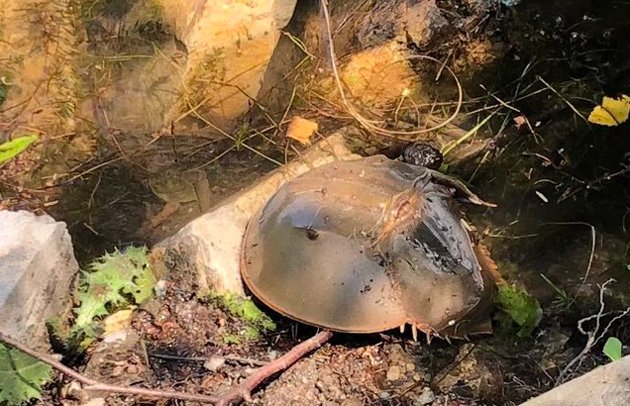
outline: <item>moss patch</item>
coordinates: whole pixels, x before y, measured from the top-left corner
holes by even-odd
[[[245,341],[254,341],[260,338],[262,333],[268,331],[275,331],[276,325],[271,318],[261,311],[250,299],[246,299],[232,293],[219,294],[211,293],[210,296],[211,301],[235,318],[244,323],[236,334],[225,334],[222,338],[223,342],[227,344],[239,344]]]

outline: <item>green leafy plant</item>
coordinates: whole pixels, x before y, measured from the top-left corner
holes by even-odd
[[[542,310],[538,301],[524,289],[514,285],[506,285],[499,286],[495,301],[500,309],[515,323],[519,326],[519,330],[517,334],[520,337],[528,336],[538,324],[542,316]]]
[[[249,299],[244,298],[232,293],[219,294],[211,294],[210,298],[231,315],[245,322],[246,326],[238,335],[230,334],[224,336],[223,340],[226,344],[239,343],[243,341],[250,341],[258,339],[262,331],[272,331],[276,329],[276,324]]]
[[[111,311],[119,309],[129,305],[141,303],[153,295],[153,287],[156,281],[152,271],[149,266],[146,247],[131,247],[122,252],[117,250],[111,254],[106,254],[92,263],[88,272],[83,272],[77,295],[80,305],[74,309],[75,316],[74,331],[82,331],[92,335],[95,317],[108,315]]]
[[[12,159],[27,149],[30,145],[39,140],[38,135],[34,134],[30,134],[15,138],[9,141],[0,144],[0,165]]]
[[[622,342],[618,338],[614,337],[609,337],[606,342],[603,348],[603,353],[612,361],[616,361],[622,358]]]
[[[17,405],[28,401],[32,399],[39,399],[41,395],[42,386],[52,378],[52,368],[48,365],[14,348],[9,348],[0,343],[0,404],[13,405]]]
[[[234,144],[237,151],[240,151],[242,147],[243,143],[246,139],[249,133],[249,127],[248,123],[244,123],[239,127],[237,128],[235,133],[234,136]]]

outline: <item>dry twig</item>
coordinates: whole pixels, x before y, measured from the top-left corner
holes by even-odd
[[[258,387],[264,380],[288,368],[308,353],[320,347],[332,337],[332,332],[325,330],[320,332],[313,337],[293,347],[289,352],[257,369],[243,382],[222,394],[217,396],[141,388],[106,384],[90,378],[70,368],[48,356],[32,349],[22,344],[10,337],[0,332],[0,341],[5,343],[49,365],[60,372],[78,381],[84,385],[83,390],[132,395],[136,395],[147,398],[158,398],[187,400],[206,403],[213,403],[219,406],[226,406],[241,399],[250,400],[252,391]]]
[[[608,284],[614,282],[614,279],[609,279],[600,286],[599,299],[600,306],[599,311],[595,314],[582,319],[578,321],[577,328],[579,332],[587,337],[587,341],[584,347],[578,355],[568,363],[566,367],[561,371],[555,383],[556,386],[564,382],[568,374],[575,369],[580,367],[585,357],[598,342],[606,335],[613,324],[618,320],[624,317],[630,313],[630,307],[620,312],[609,312],[605,313],[604,293]],[[610,315],[614,313],[619,313],[610,320],[602,330],[602,318]],[[583,326],[587,321],[595,320],[595,325],[592,330],[586,331]]]

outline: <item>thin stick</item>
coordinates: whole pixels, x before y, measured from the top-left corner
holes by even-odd
[[[219,401],[219,397],[171,391],[156,390],[105,384],[85,376],[79,373],[46,355],[40,353],[25,346],[6,335],[0,332],[0,341],[4,342],[17,349],[47,364],[66,375],[86,385],[83,389],[89,391],[99,391],[113,393],[137,395],[154,398],[178,399],[210,403],[215,403]]]
[[[562,383],[569,372],[578,367],[582,364],[584,358],[599,341],[599,340],[605,336],[616,321],[624,317],[630,313],[630,306],[622,311],[610,320],[601,332],[600,331],[602,317],[613,314],[609,312],[604,314],[605,305],[604,300],[604,294],[609,283],[615,282],[615,279],[609,279],[600,286],[599,300],[600,306],[596,314],[586,317],[578,321],[577,329],[584,335],[588,337],[585,345],[578,355],[570,361],[560,373],[555,383],[556,386]],[[589,331],[584,330],[583,324],[595,318],[595,325],[593,330]]]
[[[564,101],[574,113],[587,123],[588,123],[588,121],[584,115],[571,103],[569,102],[567,98],[562,95],[554,88],[540,76],[537,76],[537,79],[541,82],[550,90]]]
[[[333,333],[327,330],[323,330],[311,338],[297,345],[284,355],[256,369],[248,378],[238,385],[230,389],[219,396],[212,396],[179,392],[130,387],[106,384],[87,377],[44,354],[38,352],[22,344],[8,336],[0,331],[0,341],[5,343],[47,364],[66,375],[86,385],[82,388],[87,391],[96,391],[123,394],[137,395],[146,397],[188,400],[197,402],[214,403],[220,406],[227,406],[231,403],[242,399],[250,400],[252,391],[256,388],[266,379],[288,368],[308,353],[320,347],[332,337]]]
[[[187,357],[158,353],[150,353],[148,357],[152,357],[162,359],[179,360],[184,361],[201,362],[205,362],[211,359],[210,357]],[[218,358],[222,358],[227,361],[237,362],[243,364],[254,366],[263,366],[267,364],[267,362],[248,358],[233,356],[220,356],[219,354]]]

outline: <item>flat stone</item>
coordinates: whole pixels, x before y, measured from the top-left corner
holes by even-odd
[[[619,360],[599,367],[590,372],[563,384],[539,396],[521,404],[521,406],[593,406],[626,405],[630,404],[630,355]]]
[[[395,381],[401,378],[402,374],[401,368],[397,365],[392,365],[388,370],[386,374],[386,377],[388,381]]]
[[[45,349],[49,347],[47,330],[45,325],[46,321],[59,315],[70,305],[71,297],[70,291],[72,282],[79,268],[74,255],[70,237],[65,223],[56,221],[48,215],[38,216],[26,211],[11,212],[7,211],[0,211],[0,315],[0,330],[11,337],[38,349]]]
[[[203,294],[211,290],[217,293],[232,292],[244,296],[244,292],[239,269],[239,263],[241,244],[246,226],[251,217],[284,183],[309,170],[339,160],[348,160],[360,158],[346,147],[343,134],[337,133],[314,145],[304,152],[300,158],[272,172],[247,189],[229,198],[207,213],[188,224],[173,236],[156,245],[152,251],[153,266],[159,274],[165,274],[173,269],[180,271],[182,266],[191,267],[190,271],[196,273],[196,287],[199,293]]]

